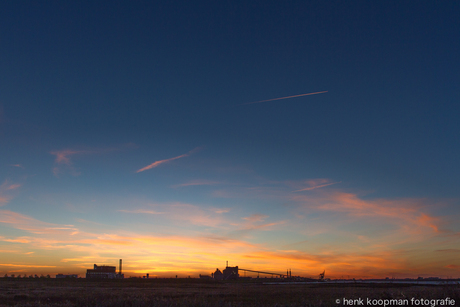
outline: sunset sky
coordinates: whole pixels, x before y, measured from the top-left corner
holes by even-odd
[[[236,1],[2,1],[0,5],[0,274],[83,274],[95,264],[116,265],[122,257],[125,276],[199,276],[229,265],[248,269],[284,273],[316,278],[324,269],[328,278],[441,277],[460,277],[460,25],[460,1]]]

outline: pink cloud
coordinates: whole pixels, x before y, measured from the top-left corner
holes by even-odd
[[[176,188],[177,187],[196,186],[207,185],[217,185],[223,183],[218,181],[204,180],[194,180],[181,184],[173,185],[172,187]]]
[[[440,218],[434,217],[427,214],[421,213],[417,220],[420,225],[422,225],[430,227],[437,233],[439,232],[438,226],[435,224],[439,224],[442,222]]]
[[[10,185],[5,189],[10,190],[16,189],[22,186],[21,185],[21,184],[13,184],[11,185]]]
[[[0,186],[0,191],[11,190],[15,189],[21,186],[21,184],[11,184],[10,185],[9,180],[5,180]]]
[[[179,156],[167,159],[156,161],[151,164],[144,167],[136,171],[136,173],[138,173],[147,170],[157,167],[162,164],[167,163],[180,158],[187,157],[196,152],[200,150],[200,148],[196,148],[192,150],[185,154],[183,154]]]
[[[220,209],[217,208],[213,211],[218,214],[226,213],[230,212],[230,209],[226,208]]]
[[[134,209],[136,210],[116,210],[119,212],[127,213],[144,214],[163,214],[166,212],[159,212],[152,210],[138,209]]]
[[[224,222],[222,214],[217,212],[216,208],[203,208],[203,207],[185,203],[177,202],[172,202],[168,203],[151,203],[140,208],[132,209],[121,209],[116,211],[126,213],[133,213],[157,215],[161,214],[163,219],[170,219],[172,223],[189,224],[203,226],[209,226],[214,227]]]
[[[22,237],[14,239],[9,239],[3,238],[5,239],[0,238],[1,241],[16,243],[29,243],[31,242],[30,238],[26,237]]]
[[[261,214],[252,214],[252,215],[248,217],[244,217],[242,218],[250,222],[261,222],[265,220],[265,219],[269,217],[269,216]]]
[[[460,269],[460,265],[449,264],[451,265],[447,265],[446,268],[453,269]]]
[[[14,190],[20,187],[22,185],[20,184],[10,184],[7,179],[0,186],[0,206],[5,204],[9,202],[12,198],[12,196],[8,195],[4,195],[9,191]]]
[[[322,179],[313,179],[309,180],[304,183],[308,185],[308,187],[304,187],[300,189],[293,191],[294,192],[308,191],[336,184],[341,183],[341,181],[339,182],[332,182],[328,179],[320,178]],[[297,183],[294,184],[298,185]]]
[[[72,225],[62,225],[44,222],[35,219],[29,216],[8,210],[0,210],[0,223],[9,224],[15,228],[28,231],[32,233],[39,234],[53,233],[55,234],[65,232],[65,233],[72,232],[78,230]]]
[[[77,155],[99,154],[137,147],[135,146],[137,145],[130,143],[117,147],[105,148],[100,148],[85,150],[77,150],[67,149],[55,151],[49,153],[56,156],[55,161],[56,166],[52,170],[55,176],[57,176],[66,169],[73,175],[76,176],[80,174],[73,166],[73,161],[72,163],[71,157]]]
[[[237,228],[227,233],[229,237],[241,239],[246,237],[250,234],[252,234],[257,231],[267,231],[272,230],[272,227],[275,226],[280,225],[285,223],[285,221],[268,222],[264,223],[269,216],[262,214],[252,214],[252,215],[245,217],[240,218],[246,221],[242,223],[231,223],[232,227],[233,226]]]
[[[67,169],[72,175],[77,176],[80,174],[73,166],[73,164],[70,158],[71,156],[76,155],[83,154],[87,154],[94,153],[91,151],[79,151],[67,149],[66,150],[54,151],[49,153],[56,156],[55,162],[56,166],[52,169],[53,173],[56,177],[65,169]]]
[[[82,154],[91,153],[88,151],[84,151],[66,150],[60,150],[62,151],[58,151],[50,152],[50,153],[56,156],[55,162],[59,164],[64,164],[71,165],[70,156],[77,154]]]
[[[426,200],[420,199],[382,199],[366,200],[359,198],[357,194],[335,191],[331,193],[317,193],[311,196],[293,196],[292,199],[298,202],[305,203],[307,208],[340,213],[344,213],[352,217],[363,218],[370,217],[390,219],[393,224],[400,224],[402,228],[409,232],[415,232],[418,228],[431,228],[434,233],[440,233],[439,225],[445,224],[441,218],[433,216],[425,212],[420,212],[423,207]]]

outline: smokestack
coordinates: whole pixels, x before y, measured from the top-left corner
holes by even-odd
[[[228,261],[226,261],[226,267],[228,267]]]
[[[122,273],[122,259],[120,259],[119,262],[119,274],[121,277]]]

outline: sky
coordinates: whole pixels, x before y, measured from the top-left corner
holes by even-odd
[[[228,265],[253,270],[284,273],[290,268],[293,275],[317,278],[324,269],[328,278],[353,278],[460,277],[460,133],[460,50],[459,1],[111,1],[20,1],[2,1],[0,8],[0,275],[49,274],[83,274],[95,264],[116,266],[122,258],[125,276],[197,277]]]

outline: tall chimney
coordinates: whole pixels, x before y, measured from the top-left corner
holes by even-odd
[[[119,262],[119,274],[121,277],[122,273],[122,259],[120,259]]]
[[[228,267],[228,261],[226,261],[226,267]]]

